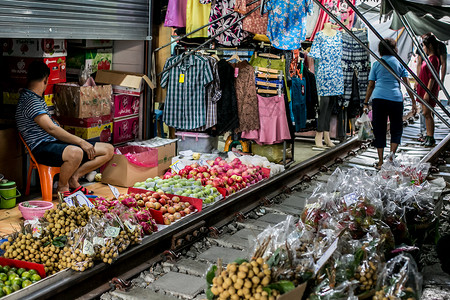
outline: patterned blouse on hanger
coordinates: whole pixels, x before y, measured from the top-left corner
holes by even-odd
[[[320,30],[315,36],[309,56],[319,60],[316,76],[318,88],[318,94],[321,96],[329,96],[342,95],[344,92],[344,82],[342,64],[342,33],[337,30],[335,35],[330,37],[326,35]]]
[[[218,43],[227,46],[239,46],[241,42],[248,36],[247,32],[243,30],[243,26],[242,21],[237,21],[242,15],[236,12],[224,18],[208,27],[208,35],[209,37],[213,36],[224,29],[233,24],[229,29],[215,37]],[[212,3],[210,17],[209,21],[211,22],[223,16],[234,12],[235,0],[217,0]],[[212,1],[210,0],[199,0],[205,2]]]

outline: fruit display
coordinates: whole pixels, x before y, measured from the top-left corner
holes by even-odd
[[[3,297],[28,286],[42,279],[41,277],[35,269],[31,269],[11,267],[7,265],[0,265],[0,297]]]
[[[162,179],[158,177],[148,179],[144,182],[137,182],[134,186],[135,188],[146,189],[150,191],[163,192],[169,194],[179,195],[181,196],[202,199],[204,204],[210,204],[223,198],[217,188],[210,185],[202,186],[201,181],[198,181],[193,178],[190,179],[182,178],[178,175],[174,175],[173,177],[166,179]]]
[[[240,260],[228,264],[224,270],[219,259],[218,266],[213,266],[207,275],[207,280],[209,287],[207,291],[208,299],[257,299],[274,300],[279,298],[282,292],[277,289],[283,286],[283,282],[272,285],[272,270],[263,258],[259,257],[250,261]],[[293,285],[288,283],[291,288]]]
[[[202,185],[208,185],[217,188],[222,188],[226,189],[226,194],[229,195],[269,177],[269,174],[263,170],[260,166],[248,165],[243,164],[237,157],[230,163],[228,163],[220,157],[217,157],[214,161],[210,160],[207,161],[208,166],[201,166],[197,163],[185,167],[177,173],[179,174],[169,172],[165,174],[163,178],[168,179],[179,175],[181,178],[194,179],[200,181]]]

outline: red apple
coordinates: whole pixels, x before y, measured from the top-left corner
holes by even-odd
[[[145,206],[150,209],[151,207],[151,209],[155,209],[155,204],[151,202],[147,202],[146,204],[145,202]]]
[[[184,211],[185,210],[182,210],[178,213],[182,216],[180,217],[184,217],[186,215]]]
[[[169,207],[167,210],[168,213],[172,214],[176,212],[175,208],[173,207]]]
[[[155,193],[152,194],[152,197],[156,199],[158,199],[162,196],[160,194],[155,192]]]
[[[227,181],[227,184],[232,185],[234,184],[234,180],[231,178],[230,177]]]
[[[130,193],[129,196],[133,198],[135,197],[135,193]]]
[[[163,220],[164,220],[164,224],[166,225],[170,225],[171,223],[170,219],[168,217],[164,217]]]
[[[160,210],[162,206],[159,202],[155,202],[154,205],[155,206],[154,209],[156,210]]]
[[[153,194],[151,192],[147,192],[145,193],[147,197],[151,196]]]
[[[160,196],[162,197],[160,198],[167,200],[169,200],[171,198],[164,194]]]
[[[194,169],[199,167],[199,164],[198,163],[194,163],[189,166]]]
[[[175,219],[174,215],[169,215],[168,218],[172,223],[173,221],[174,223]]]
[[[141,199],[141,195],[140,194],[136,194],[135,197],[136,201],[137,200]]]
[[[158,202],[162,205],[166,205],[166,200],[164,199],[159,199]]]
[[[240,183],[244,180],[243,179],[241,176],[236,176],[235,180]]]
[[[175,195],[172,199],[173,202],[176,203],[180,202],[180,197],[176,196]]]
[[[163,214],[168,212],[168,209],[166,207],[162,206],[160,209],[160,210]]]
[[[184,211],[185,214],[187,215],[191,213],[191,210],[189,208],[185,208]]]
[[[188,207],[190,206],[190,203],[186,201],[185,203],[184,201],[185,206]]]
[[[158,191],[157,193],[161,196],[165,194],[164,191]]]
[[[146,196],[141,199],[145,202],[148,202],[149,200],[150,199]]]
[[[181,214],[178,212],[177,212],[173,215],[177,221],[179,219],[181,218]]]
[[[186,208],[186,205],[183,203],[178,204],[180,205],[182,211],[183,210]]]
[[[195,206],[191,205],[188,207],[191,212],[194,211],[195,211]]]
[[[203,173],[207,171],[207,168],[205,166],[201,166],[198,168],[198,172],[199,172]]]
[[[145,206],[145,202],[142,200],[138,200],[137,203],[138,206],[143,207]]]
[[[156,199],[152,197],[151,199],[150,197],[150,202],[154,203],[158,201]]]
[[[180,211],[181,210],[181,206],[178,204],[176,204],[173,206],[176,211]]]
[[[167,200],[167,203],[169,206],[173,206],[174,202],[171,200]]]

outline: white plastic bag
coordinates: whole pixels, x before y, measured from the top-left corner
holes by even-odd
[[[356,124],[361,127],[360,128],[358,134],[358,140],[365,141],[365,140],[369,140],[374,138],[372,125],[371,121],[367,114],[364,112],[361,116],[361,117],[357,119]]]

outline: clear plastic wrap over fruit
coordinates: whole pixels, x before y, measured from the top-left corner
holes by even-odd
[[[391,161],[387,160],[383,165],[378,175],[381,176],[385,179],[389,179],[393,178],[403,184],[415,185],[419,185],[423,183],[426,179],[430,165],[429,163],[421,163],[419,158],[415,157],[408,156],[400,154],[398,157]]]
[[[375,300],[381,300],[386,298],[390,299],[391,298],[405,300],[417,300],[421,299],[422,289],[422,276],[419,272],[416,264],[413,258],[408,254],[401,254],[388,261],[379,276],[377,284],[376,292],[373,298]]]

